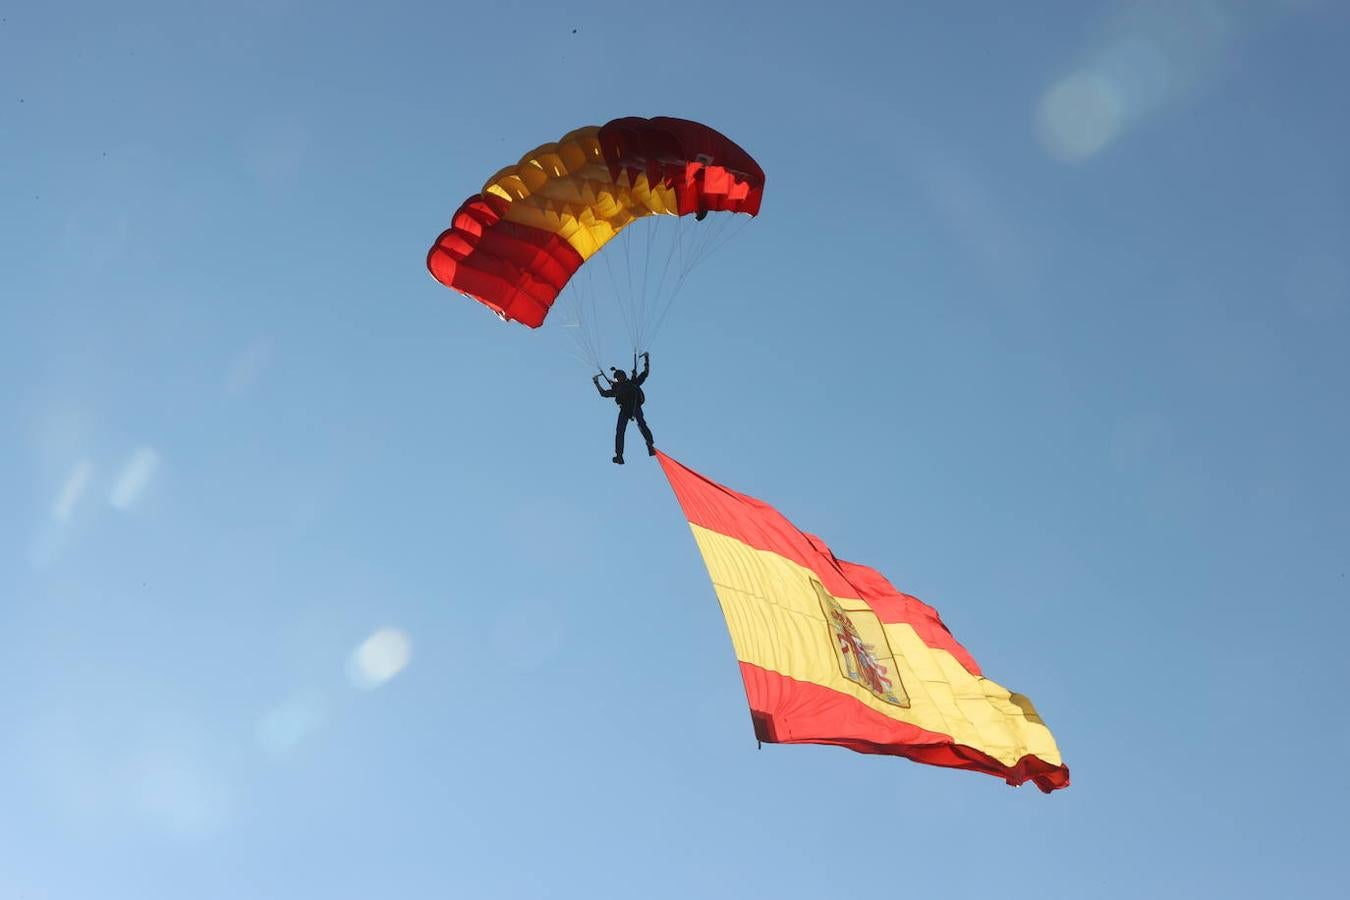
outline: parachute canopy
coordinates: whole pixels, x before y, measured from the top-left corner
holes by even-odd
[[[1030,780],[1046,793],[1070,784],[1054,738],[1028,699],[986,678],[968,651],[956,641],[933,608],[898,590],[877,570],[837,559],[821,539],[802,532],[771,506],[717,484],[658,451],[657,455],[688,520],[723,609],[741,671],[757,737],[763,742],[832,744],[865,753],[903,756],[922,763],[989,773],[1015,786]]]
[[[710,212],[758,214],[765,174],[753,158],[728,138],[706,125],[682,119],[629,117],[572,131],[555,143],[544,144],[490,178],[481,192],[466,199],[428,253],[427,268],[436,280],[483,303],[503,318],[535,328],[541,326],[562,289],[587,260],[634,220],[654,215],[703,217]]]

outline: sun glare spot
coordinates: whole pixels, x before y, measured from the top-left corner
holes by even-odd
[[[1077,72],[1051,86],[1041,98],[1036,114],[1036,131],[1048,154],[1063,161],[1078,162],[1098,154],[1158,109],[1199,94],[1217,82],[1231,68],[1234,44],[1239,30],[1239,5],[1211,0],[1174,0],[1165,4],[1132,4],[1121,7],[1100,44],[1089,53]]]
[[[51,517],[58,522],[64,522],[68,520],[74,508],[84,493],[93,472],[93,465],[87,460],[80,460],[67,476],[51,510]]]
[[[1038,116],[1038,132],[1044,146],[1051,155],[1063,161],[1079,161],[1097,154],[1117,137],[1123,125],[1123,106],[1113,83],[1094,73],[1081,72],[1068,77],[1052,87],[1041,100]]]
[[[347,666],[349,679],[358,688],[369,690],[379,687],[403,670],[411,660],[411,642],[406,632],[393,628],[382,628],[371,635],[352,653]]]
[[[126,511],[135,506],[152,480],[160,463],[160,457],[154,449],[148,446],[142,446],[135,451],[123,468],[109,496],[109,502],[116,509]]]
[[[296,693],[263,715],[257,724],[256,735],[258,742],[264,750],[277,755],[290,751],[321,726],[328,717],[328,703],[323,695],[313,690]]]

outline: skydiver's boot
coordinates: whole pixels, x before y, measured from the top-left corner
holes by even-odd
[[[612,462],[619,465],[624,465],[624,460],[622,455],[617,455],[612,458]]]
[[[656,449],[652,443],[648,443],[647,448],[649,456],[656,456]]]

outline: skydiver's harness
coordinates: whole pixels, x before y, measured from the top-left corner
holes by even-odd
[[[633,366],[629,378],[634,387],[633,402],[626,410],[621,403],[619,408],[630,417],[634,417],[636,408],[645,402],[645,395],[636,383],[637,377],[637,354],[634,353]],[[615,382],[601,370],[600,376],[606,383],[610,389],[614,389]],[[611,367],[611,373],[617,373],[621,371],[615,367]]]

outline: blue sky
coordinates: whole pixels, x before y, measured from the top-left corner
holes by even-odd
[[[1344,879],[1347,568],[1350,233],[1348,11],[1334,2],[1182,0],[1165,3],[893,4],[611,6],[585,3],[26,5],[0,13],[0,498],[0,898],[815,897],[838,893],[1016,897],[1329,896]],[[654,348],[647,414],[661,446],[683,463],[776,505],[802,526],[936,606],[993,679],[1031,696],[1058,738],[1075,785],[1050,797],[982,776],[816,747],[756,747],[725,628],[688,530],[655,464],[638,453],[623,470],[609,464],[613,406],[597,398],[561,334],[504,325],[427,277],[422,256],[457,204],[490,174],[536,144],[619,115],[685,115],[721,128],[759,158],[769,177],[762,216],[694,273]]]

